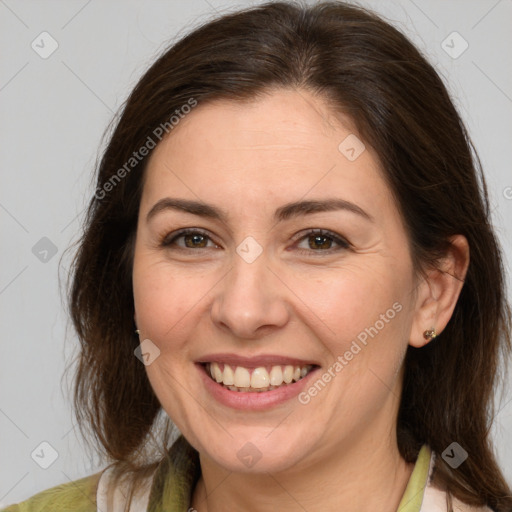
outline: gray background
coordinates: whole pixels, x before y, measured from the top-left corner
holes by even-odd
[[[1,160],[0,219],[2,233],[0,279],[1,346],[0,375],[0,506],[21,500],[40,490],[96,472],[100,467],[80,441],[69,401],[72,373],[63,378],[64,370],[78,347],[72,329],[66,330],[67,318],[59,289],[59,261],[63,256],[60,277],[65,280],[70,259],[64,252],[77,237],[83,210],[93,190],[92,171],[105,127],[136,81],[163,47],[213,15],[260,2],[207,0],[165,1],[36,1],[0,0],[0,42],[2,50],[0,69],[0,156]],[[493,219],[508,258],[509,284],[512,241],[512,69],[510,60],[512,0],[447,1],[446,0],[359,1],[381,13],[412,38],[427,55],[447,82],[484,164],[493,206]],[[509,390],[499,398],[494,435],[499,459],[508,480],[512,482],[512,394]],[[51,49],[51,39],[39,35],[46,30],[59,46],[47,59],[39,55]]]

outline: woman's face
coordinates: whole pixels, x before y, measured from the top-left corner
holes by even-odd
[[[276,471],[318,463],[363,444],[369,450],[387,440],[394,443],[396,413],[399,402],[402,363],[415,317],[415,280],[404,227],[371,148],[363,148],[346,119],[343,125],[323,100],[305,91],[280,90],[250,103],[219,101],[195,107],[154,150],[148,165],[138,220],[133,276],[136,321],[147,357],[146,370],[152,386],[165,411],[201,456],[232,471]]]

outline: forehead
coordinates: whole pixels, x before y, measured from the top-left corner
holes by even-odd
[[[255,207],[259,208],[271,202],[279,202],[332,195],[343,197],[357,198],[363,208],[390,207],[390,193],[382,177],[377,158],[370,147],[364,148],[350,121],[334,111],[325,100],[306,91],[278,90],[251,101],[218,100],[198,106],[182,118],[170,133],[154,150],[147,167],[143,198],[143,202],[154,202],[166,194],[206,200],[222,205],[227,209]]]

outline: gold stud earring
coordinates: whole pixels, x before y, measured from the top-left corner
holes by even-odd
[[[436,329],[433,327],[432,328],[424,331],[423,336],[427,341],[430,341],[437,337]]]

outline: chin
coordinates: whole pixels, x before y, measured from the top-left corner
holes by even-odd
[[[240,426],[240,432],[230,431],[231,437],[225,434],[218,438],[214,438],[210,436],[206,439],[202,435],[198,435],[198,444],[194,443],[201,455],[205,456],[228,471],[236,473],[276,473],[284,471],[296,466],[309,452],[313,451],[313,441],[305,431],[299,432],[291,432],[286,427],[279,432],[279,427],[267,428],[263,429],[254,427]]]

